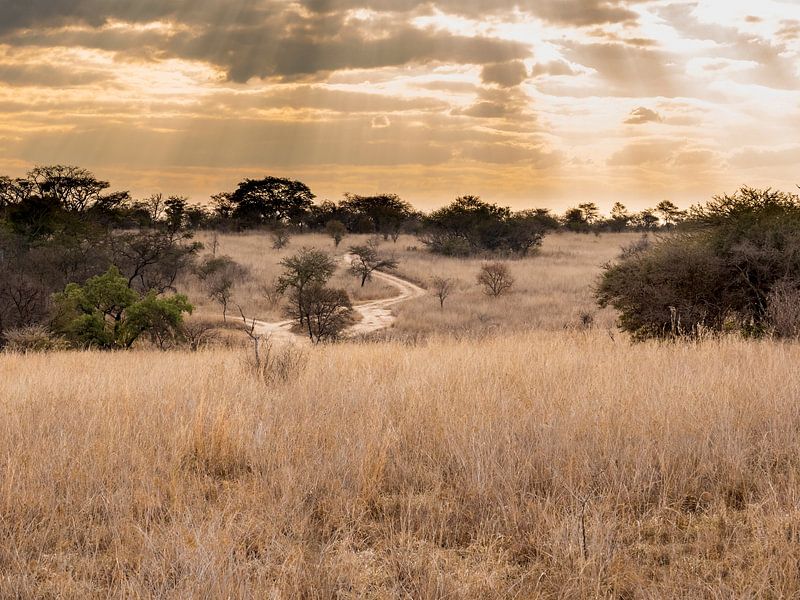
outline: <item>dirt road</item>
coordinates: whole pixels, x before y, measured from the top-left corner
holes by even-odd
[[[425,295],[426,291],[415,284],[396,276],[383,272],[375,271],[373,277],[382,280],[398,289],[399,295],[389,298],[364,302],[353,306],[354,310],[362,316],[361,320],[350,327],[343,333],[347,337],[371,333],[390,327],[396,318],[391,311],[392,307],[405,301]],[[256,321],[256,333],[269,337],[271,341],[279,343],[287,342],[294,343],[310,343],[307,336],[299,335],[291,331],[295,321],[290,320],[272,323]],[[349,264],[349,256],[345,256],[343,260],[345,264]]]

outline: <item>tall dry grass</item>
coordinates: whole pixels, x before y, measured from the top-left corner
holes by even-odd
[[[797,597],[800,593],[800,436],[800,346],[732,339],[691,345],[629,345],[599,332],[538,331],[482,340],[431,339],[422,344],[349,344],[309,349],[305,366],[284,380],[254,378],[240,352],[1,355],[0,367],[0,598],[662,598]]]

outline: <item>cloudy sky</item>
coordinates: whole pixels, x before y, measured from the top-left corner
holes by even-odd
[[[286,176],[306,181],[320,198],[338,199],[342,193],[396,192],[423,209],[437,206],[467,192],[514,207],[549,206],[557,209],[591,199],[606,207],[618,199],[637,209],[667,198],[684,205],[745,184],[794,189],[800,177],[800,0],[704,0],[692,3],[659,0],[0,0],[0,174],[21,175],[33,164],[75,163],[140,196],[157,191],[190,195],[196,201],[232,187],[243,177]]]

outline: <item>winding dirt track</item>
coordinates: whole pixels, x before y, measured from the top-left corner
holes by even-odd
[[[353,309],[361,315],[361,320],[350,327],[343,333],[347,337],[371,333],[390,327],[396,318],[391,311],[392,307],[405,301],[425,295],[427,291],[411,282],[385,272],[375,271],[373,277],[385,281],[399,290],[399,295],[390,298],[370,301],[354,305]],[[310,343],[309,337],[293,333],[292,328],[294,324],[293,319],[279,322],[269,323],[261,321],[256,321],[255,333],[269,337],[271,341],[279,343]],[[344,256],[344,264],[349,264],[350,256]]]

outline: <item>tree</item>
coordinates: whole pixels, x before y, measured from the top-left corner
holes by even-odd
[[[632,217],[631,224],[640,229],[647,231],[657,228],[659,221],[658,217],[652,209],[645,209]]]
[[[776,191],[743,188],[734,194],[716,197],[705,205],[692,208],[681,232],[626,252],[614,263],[606,266],[596,292],[599,305],[615,307],[620,313],[620,327],[636,339],[697,335],[703,331],[737,330],[750,335],[762,335],[770,329],[770,304],[782,295],[775,291],[796,288],[800,279],[800,197]]]
[[[174,290],[174,284],[179,275],[192,267],[196,256],[202,245],[198,243],[189,243],[190,235],[155,229],[137,232],[117,234],[111,237],[112,261],[128,279],[129,285],[143,292],[154,290],[160,295],[169,290]]]
[[[384,257],[379,254],[376,244],[371,242],[365,245],[350,246],[349,251],[351,255],[351,265],[350,270],[352,274],[360,279],[362,288],[371,277],[373,272],[377,270],[393,270],[397,268],[398,262],[394,257]]]
[[[276,290],[282,294],[291,291],[290,300],[294,314],[302,327],[307,319],[306,297],[309,290],[316,285],[324,286],[334,273],[336,269],[336,262],[327,254],[318,250],[303,247],[297,254],[284,258],[280,263],[284,270],[277,280]]]
[[[345,199],[340,203],[341,208],[353,216],[356,220],[365,217],[371,221],[374,227],[374,231],[387,239],[392,236],[396,239],[403,225],[413,212],[412,206],[394,194],[383,194],[372,196],[361,196],[353,194],[345,194]]]
[[[589,225],[593,225],[598,221],[599,217],[599,210],[598,206],[594,203],[583,203],[578,205],[578,208],[581,212],[583,216],[584,221]]]
[[[540,247],[550,226],[550,216],[545,210],[544,214],[541,210],[532,210],[528,211],[522,211],[512,214],[506,221],[505,244],[508,250],[520,256],[527,256]]]
[[[85,212],[104,198],[103,192],[111,186],[108,182],[99,180],[89,171],[78,167],[62,165],[38,166],[31,170],[23,180],[18,180],[18,184],[23,190],[22,195],[26,197],[34,196],[55,198],[65,211],[80,213]],[[118,194],[127,198],[127,193]]]
[[[452,278],[438,276],[434,276],[431,281],[431,288],[433,295],[440,301],[440,309],[443,309],[444,301],[451,295],[455,288],[456,280]]]
[[[504,222],[512,215],[510,209],[488,203],[475,196],[464,196],[457,199],[449,205],[431,213],[425,221],[426,231],[423,241],[433,252],[454,256],[467,256],[483,250],[492,250],[503,246],[499,235],[502,231]]]
[[[331,220],[326,223],[326,232],[333,240],[336,248],[338,248],[341,242],[347,234],[347,230],[345,226],[341,221],[335,220]]]
[[[196,268],[195,272],[200,280],[202,281],[208,297],[220,304],[223,310],[223,321],[227,321],[227,312],[236,284],[244,280],[248,274],[248,270],[228,256],[206,256]]]
[[[487,263],[482,266],[477,278],[478,283],[482,286],[485,294],[492,297],[498,297],[508,292],[513,286],[515,281],[510,272],[507,265],[501,262],[495,262],[493,263]]]
[[[686,213],[678,208],[675,204],[668,200],[664,200],[659,203],[654,211],[661,217],[666,227],[671,227],[678,223],[685,217]]]
[[[611,231],[618,232],[626,231],[631,220],[631,217],[626,207],[621,202],[616,202],[613,206],[610,214],[610,218],[608,222]]]
[[[154,337],[177,334],[185,313],[191,313],[193,309],[184,295],[176,295],[161,299],[153,290],[142,297],[128,286],[126,279],[116,267],[111,267],[106,273],[89,279],[83,286],[73,283],[68,285],[65,290],[54,297],[56,314],[54,325],[74,346],[104,349],[128,349],[145,333]]]
[[[283,178],[267,177],[259,180],[247,179],[240,183],[235,191],[229,194],[220,194],[214,197],[219,216],[238,219],[242,226],[252,226],[266,224],[284,224],[301,225],[308,214],[315,197],[309,188],[301,182]]]
[[[316,282],[305,290],[302,302],[296,297],[289,305],[287,313],[290,317],[306,324],[306,329],[312,342],[317,343],[338,338],[341,333],[351,321],[352,307],[348,294],[345,290],[326,287]],[[297,296],[299,292],[296,288],[291,291],[291,296]],[[297,311],[302,305],[302,312]]]
[[[562,224],[565,229],[572,232],[583,233],[589,232],[590,228],[590,224],[584,211],[580,207],[568,209],[562,217]]]
[[[164,203],[164,217],[168,230],[175,232],[182,230],[186,224],[188,207],[188,198],[176,196],[170,196]]]

